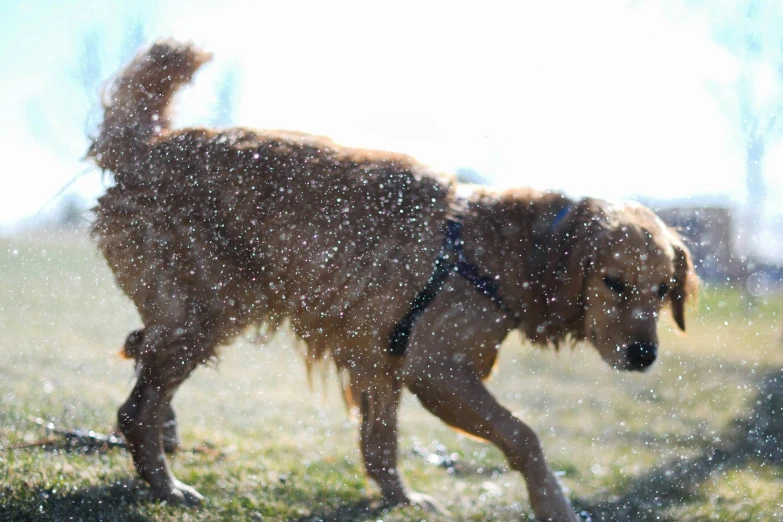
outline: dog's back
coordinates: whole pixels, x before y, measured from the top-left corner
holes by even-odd
[[[100,199],[94,233],[123,290],[134,300],[145,322],[177,322],[196,306],[221,325],[221,343],[251,323],[266,322],[274,327],[287,317],[299,335],[307,338],[316,356],[330,348],[329,342],[365,331],[382,341],[427,279],[441,243],[440,235],[453,195],[452,178],[435,174],[405,155],[341,147],[324,138],[293,132],[244,130],[170,129],[167,110],[178,87],[188,82],[209,56],[189,45],[161,41],[139,56],[118,75],[105,106],[105,120],[89,154],[100,167],[112,171],[117,183]],[[388,316],[378,320],[378,309],[387,309]]]

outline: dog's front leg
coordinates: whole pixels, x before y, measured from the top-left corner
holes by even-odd
[[[361,449],[366,471],[369,477],[373,479],[380,488],[386,503],[393,506],[404,505],[416,505],[429,512],[448,514],[447,510],[430,496],[409,490],[404,484],[397,465],[397,418],[401,388],[400,382],[390,376],[379,376],[367,389],[362,391],[360,407],[361,413]]]
[[[500,405],[486,388],[470,365],[466,361],[456,362],[444,356],[412,359],[406,367],[406,384],[426,408],[448,424],[475,436],[493,442],[504,452],[512,468],[522,473],[526,480],[532,509],[537,519],[558,522],[579,522],[547,462],[538,438],[533,430]]]

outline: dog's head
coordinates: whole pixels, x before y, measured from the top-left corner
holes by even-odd
[[[658,349],[657,322],[662,308],[669,304],[675,322],[681,330],[685,331],[685,303],[696,296],[698,281],[693,269],[690,253],[676,233],[670,229],[648,208],[632,203],[616,206],[598,200],[586,199],[569,211],[553,232],[555,241],[551,253],[546,287],[550,320],[553,329],[570,333],[574,338],[587,340],[596,347],[603,359],[617,369],[643,371],[655,361]]]

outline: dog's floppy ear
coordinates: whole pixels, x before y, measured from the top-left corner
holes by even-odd
[[[677,325],[682,331],[686,331],[685,316],[685,305],[690,301],[695,301],[698,291],[698,278],[695,273],[690,252],[680,239],[675,234],[675,238],[672,242],[675,257],[674,259],[675,271],[673,281],[672,293],[670,297],[673,317]]]
[[[551,233],[549,258],[546,264],[545,285],[545,296],[547,300],[548,320],[553,327],[548,335],[558,335],[551,332],[559,332],[561,336],[569,333],[578,337],[582,336],[581,318],[586,281],[595,261],[598,250],[603,241],[607,227],[606,210],[601,201],[585,198],[571,209]],[[548,339],[556,344],[561,339]]]

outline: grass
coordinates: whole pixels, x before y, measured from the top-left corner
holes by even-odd
[[[128,455],[121,449],[90,451],[55,443],[42,448],[10,448],[46,437],[47,433],[31,419],[40,418],[64,428],[83,427],[108,432],[131,385],[132,365],[116,355],[126,334],[140,323],[129,301],[120,294],[103,262],[87,239],[76,235],[0,239],[0,520],[377,520],[392,521],[439,520],[412,508],[383,511],[377,490],[364,479],[357,443],[358,427],[346,416],[333,374],[308,391],[304,369],[291,339],[281,335],[265,347],[241,340],[225,350],[217,368],[200,368],[183,386],[175,399],[185,448],[211,446],[212,452],[182,452],[173,459],[176,474],[208,497],[205,506],[190,510],[148,501],[146,486],[137,480]],[[537,429],[554,468],[560,471],[576,509],[588,512],[594,520],[770,520],[783,518],[783,350],[781,332],[783,310],[779,296],[747,301],[735,289],[706,287],[698,311],[689,318],[689,336],[677,335],[666,320],[661,327],[663,353],[649,374],[620,374],[606,367],[588,346],[556,353],[533,349],[513,336],[504,345],[498,372],[489,385],[502,402]],[[411,486],[439,498],[458,520],[520,520],[531,516],[522,478],[508,469],[499,451],[453,432],[423,410],[414,398],[406,396],[401,414],[401,466]]]

